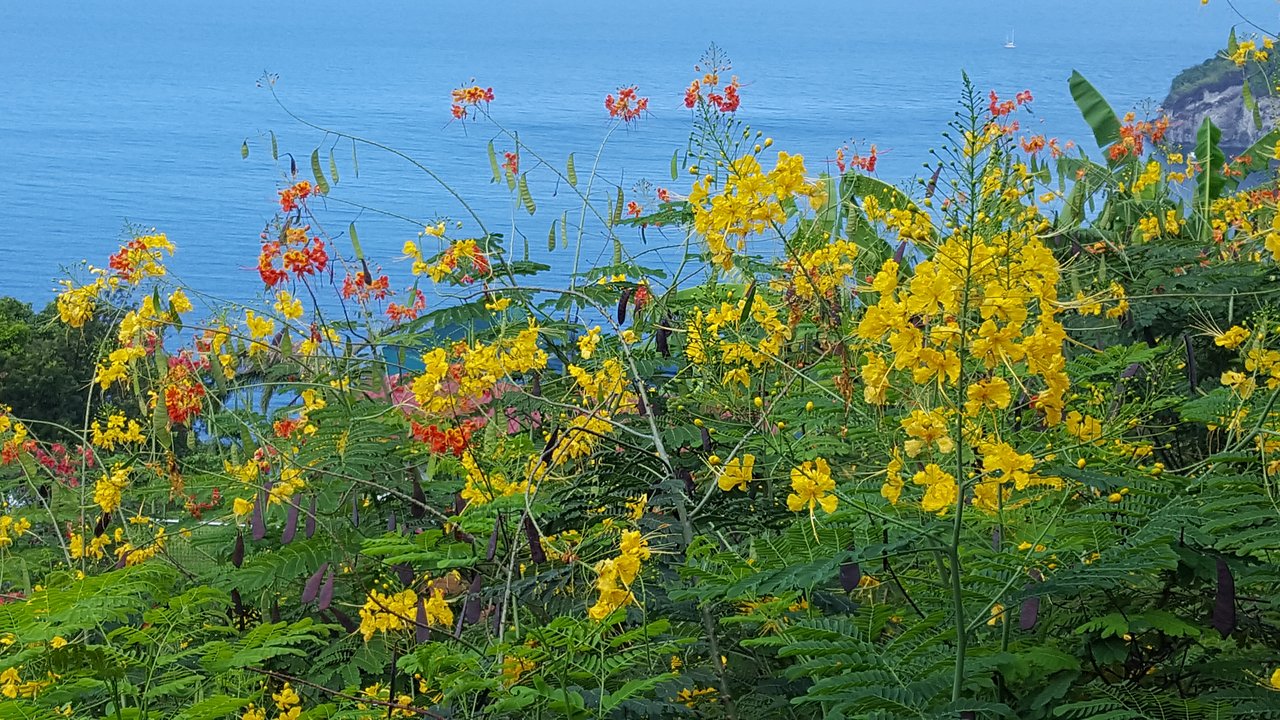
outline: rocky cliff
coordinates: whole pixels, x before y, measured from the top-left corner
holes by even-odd
[[[1249,75],[1250,88],[1257,101],[1262,126],[1257,125],[1252,110],[1246,108],[1243,91],[1246,73],[1224,58],[1217,57],[1182,72],[1173,80],[1169,94],[1162,103],[1162,108],[1170,115],[1171,124],[1168,136],[1172,142],[1189,146],[1194,143],[1196,134],[1206,115],[1222,132],[1222,147],[1228,152],[1243,150],[1276,125],[1280,114],[1280,98],[1268,93],[1265,76],[1261,73]]]

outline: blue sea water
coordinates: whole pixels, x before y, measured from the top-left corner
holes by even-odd
[[[497,134],[492,125],[449,123],[449,91],[472,80],[495,89],[494,116],[541,156],[560,165],[571,151],[583,176],[611,126],[602,104],[604,94],[634,83],[652,100],[647,118],[608,137],[595,197],[603,205],[617,184],[630,192],[642,178],[683,191],[689,179],[669,180],[670,157],[686,145],[691,119],[680,100],[699,57],[713,40],[728,53],[743,84],[740,118],[775,139],[776,148],[805,154],[810,171],[826,170],[837,147],[851,141],[881,149],[880,176],[897,181],[916,176],[956,107],[964,69],[978,87],[1008,95],[1025,88],[1035,93],[1034,115],[1023,119],[1026,129],[1092,144],[1066,88],[1071,69],[1079,69],[1120,109],[1155,107],[1175,73],[1221,49],[1237,16],[1224,0],[946,0],[692,3],[657,0],[641,3],[570,0],[555,2],[249,2],[0,0],[0,293],[42,305],[53,298],[56,278],[83,258],[102,266],[130,224],[164,231],[179,247],[173,273],[200,292],[239,301],[262,291],[253,265],[288,163],[270,160],[268,131],[309,177],[309,152],[334,140],[291,119],[258,83],[264,72],[277,74],[276,90],[289,108],[310,122],[367,137],[406,152],[443,178],[476,209],[489,229],[509,235],[518,254],[526,235],[534,257],[547,259],[546,232],[570,196],[525,153],[538,213],[531,219],[503,183],[491,184],[485,146]],[[427,221],[447,216],[477,227],[448,191],[403,160],[369,148],[360,148],[357,178],[349,144],[338,143],[335,154],[341,177],[322,213],[326,230],[339,235],[354,219],[366,254],[402,285],[410,280],[399,250]],[[1265,27],[1279,26],[1272,0],[1237,0],[1236,7]],[[584,265],[610,257],[602,232],[587,233]],[[645,259],[661,267],[679,262],[672,252],[651,252]],[[567,268],[572,250],[556,250],[550,262]],[[512,141],[497,136],[498,151],[512,148]],[[336,248],[350,256],[350,244],[339,237]],[[1018,47],[1002,47],[1011,31]]]

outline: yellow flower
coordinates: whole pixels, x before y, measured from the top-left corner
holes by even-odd
[[[244,498],[236,497],[233,502],[233,512],[237,517],[247,515],[253,510],[254,504],[252,501]]]
[[[832,513],[837,509],[838,499],[833,493],[835,486],[827,461],[823,458],[818,458],[813,461],[808,461],[790,471],[792,492],[787,499],[788,508],[795,513],[807,508],[811,514],[816,506],[821,506],[826,513]]]
[[[927,512],[935,512],[940,515],[944,514],[957,501],[959,489],[953,475],[944,471],[937,464],[929,463],[924,470],[913,475],[913,482],[918,485],[926,485],[926,492],[920,507]]]
[[[601,337],[601,328],[597,325],[589,330],[587,334],[578,338],[577,344],[583,359],[590,359],[599,345]]]
[[[741,490],[746,491],[751,480],[755,458],[752,454],[745,454],[740,457],[734,458],[727,462],[719,476],[717,482],[720,489],[727,492],[736,487]]]
[[[281,290],[276,297],[274,308],[279,314],[289,320],[295,320],[299,318],[303,315],[303,306],[300,300],[293,297],[289,291],[285,290]]]
[[[169,298],[169,303],[171,311],[176,314],[181,314],[190,312],[194,309],[192,304],[183,290],[179,288],[173,291]]]
[[[1012,398],[1008,382],[999,377],[993,377],[970,385],[967,389],[967,400],[965,404],[965,413],[970,416],[977,415],[981,409],[1005,409],[1010,405]]]
[[[1236,349],[1246,341],[1251,335],[1250,331],[1240,326],[1236,325],[1219,334],[1214,337],[1214,341],[1215,345],[1231,350]]]

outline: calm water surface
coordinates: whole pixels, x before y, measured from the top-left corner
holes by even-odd
[[[490,228],[529,241],[535,257],[546,259],[546,230],[569,200],[545,171],[531,177],[540,212],[528,219],[503,185],[491,185],[484,145],[496,135],[491,126],[449,124],[448,91],[473,79],[497,92],[494,115],[541,155],[557,163],[576,150],[580,176],[610,127],[601,102],[605,93],[633,83],[651,98],[651,116],[608,140],[601,179],[630,189],[641,179],[686,190],[668,177],[671,152],[684,148],[691,120],[680,99],[700,55],[713,40],[726,50],[744,84],[741,118],[774,138],[779,149],[804,153],[811,172],[825,169],[836,148],[850,141],[879,145],[881,176],[894,181],[915,176],[956,107],[962,68],[981,89],[1035,92],[1033,131],[1088,141],[1090,136],[1072,105],[1065,81],[1074,67],[1091,79],[1121,111],[1159,103],[1174,73],[1220,49],[1236,17],[1224,3],[1193,0],[932,0],[917,2],[545,2],[313,2],[285,4],[227,0],[211,3],[136,0],[116,3],[0,0],[0,292],[42,305],[53,297],[56,277],[85,257],[101,265],[129,224],[160,229],[180,247],[173,271],[197,290],[243,300],[262,290],[253,267],[283,169],[270,159],[267,132],[275,130],[281,151],[305,158],[325,137],[289,118],[256,83],[265,70],[279,75],[277,90],[291,109],[311,121],[378,140],[404,151],[434,170],[471,202]],[[329,230],[356,220],[366,253],[389,269],[396,285],[408,282],[407,267],[396,262],[404,240],[416,237],[417,225],[352,206],[369,205],[415,221],[466,217],[457,201],[429,177],[387,154],[362,149],[357,179],[347,144],[336,151],[342,177],[323,216]],[[1240,0],[1236,6],[1266,26],[1277,26],[1275,2]],[[584,262],[608,256],[601,238],[591,235]],[[551,263],[566,268],[570,251],[556,251]],[[649,262],[662,267],[678,260],[658,253]],[[252,154],[241,160],[240,145],[247,140]],[[1002,47],[1013,31],[1017,49]]]

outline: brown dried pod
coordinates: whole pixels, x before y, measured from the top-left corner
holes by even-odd
[[[616,316],[618,325],[624,324],[626,320],[627,306],[631,297],[634,292],[632,288],[626,288],[621,292],[618,303]]]
[[[537,528],[531,517],[526,514],[523,521],[523,528],[530,546],[531,560],[536,564],[546,563],[547,558],[545,551],[542,545],[540,536]]]
[[[426,510],[426,498],[425,493],[422,487],[420,478],[416,470],[412,472],[413,477],[412,482],[412,501],[411,508],[409,513],[412,518],[419,519],[425,516]]]
[[[329,563],[325,562],[307,581],[300,599],[304,603],[309,603],[313,601],[318,594],[321,583],[326,572],[329,568]]]
[[[472,580],[468,589],[467,598],[465,602],[462,615],[464,620],[467,624],[473,624],[479,621],[481,610],[480,594],[482,579],[481,575],[477,573]]]
[[[231,561],[234,567],[239,568],[242,566],[245,552],[243,534],[237,529],[236,539],[231,556]]]
[[[1230,635],[1237,626],[1236,603],[1236,595],[1233,575],[1224,557],[1219,557],[1216,562],[1217,586],[1211,624],[1224,638]]]
[[[413,583],[415,575],[411,566],[406,563],[399,563],[393,566],[393,570],[396,574],[398,579],[403,586],[407,587]]]
[[[329,569],[321,586],[317,598],[317,608],[321,611],[328,609],[332,601],[334,590],[335,575],[332,569]]]
[[[858,588],[862,575],[860,564],[856,562],[845,563],[840,566],[839,574],[841,587],[846,592],[852,592]]]
[[[316,531],[316,517],[317,503],[316,498],[312,496],[308,513],[305,521],[304,530],[304,534],[307,539],[311,539]]]
[[[502,522],[502,517],[500,512],[495,520],[494,526],[488,541],[485,558],[487,562],[492,562],[496,556],[496,552],[500,526]]]
[[[329,611],[334,617],[343,627],[346,632],[351,633],[355,633],[359,627],[353,620],[337,607],[329,607]]]
[[[1032,596],[1024,600],[1020,609],[1019,626],[1021,630],[1028,631],[1033,629],[1038,620],[1038,615],[1040,604],[1040,596]]]
[[[287,512],[286,523],[281,538],[281,543],[284,545],[291,543],[296,534],[300,511],[297,497],[290,500],[289,507]]]
[[[251,518],[251,522],[252,536],[254,541],[260,541],[265,538],[266,534],[265,516],[264,499],[260,493],[256,500]]]
[[[430,641],[430,630],[425,605],[425,594],[418,597],[415,622],[415,639],[417,643],[422,644]]]

